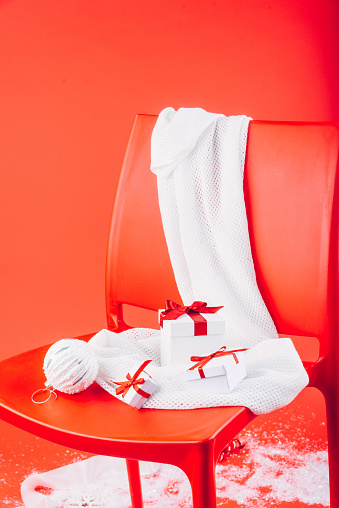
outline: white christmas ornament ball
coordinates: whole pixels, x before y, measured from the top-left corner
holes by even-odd
[[[98,361],[95,353],[86,342],[76,339],[62,339],[51,346],[45,355],[43,368],[47,380],[45,384],[47,386],[65,393],[72,394],[85,390],[95,379],[97,375],[99,367]]]

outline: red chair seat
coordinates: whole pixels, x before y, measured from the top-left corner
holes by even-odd
[[[40,405],[32,403],[31,396],[34,391],[44,386],[45,378],[42,368],[43,362],[48,346],[44,346],[24,353],[1,362],[2,381],[0,387],[0,397],[1,403],[0,416],[9,422],[60,444],[94,453],[126,457],[123,448],[123,441],[135,441],[136,450],[135,457],[129,452],[129,458],[138,458],[142,460],[152,460],[152,443],[165,443],[171,446],[178,442],[196,442],[208,440],[228,422],[234,419],[234,426],[226,428],[231,438],[255,417],[250,410],[242,407],[233,407],[187,410],[155,410],[145,409],[139,411],[116,399],[94,382],[87,390],[78,394],[70,395],[59,393],[56,401],[53,397],[46,403]],[[141,436],[145,446],[144,457],[139,457],[143,446],[137,446]],[[94,437],[93,446],[89,448],[87,438]],[[153,461],[161,461],[157,455]],[[23,416],[25,423],[20,425]]]
[[[8,422],[59,444],[98,454],[127,457],[123,442],[135,442],[135,454],[128,452],[128,458],[161,462],[157,453],[157,444],[162,443],[172,446],[186,442],[191,443],[209,440],[225,426],[223,439],[230,440],[256,416],[248,409],[243,407],[223,407],[189,410],[158,410],[144,409],[139,411],[116,399],[95,383],[83,392],[71,395],[58,392],[57,401],[53,397],[45,404],[34,404],[30,398],[34,391],[44,387],[45,378],[42,367],[44,358],[49,346],[44,346],[1,361],[0,408],[0,417]],[[87,439],[95,436],[90,447]],[[304,343],[311,338],[302,337]],[[152,454],[152,443],[156,447]],[[314,363],[308,362],[309,369]],[[89,336],[79,337],[88,340]]]

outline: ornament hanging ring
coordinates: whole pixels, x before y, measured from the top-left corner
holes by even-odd
[[[46,403],[51,397],[53,393],[54,398],[57,399],[57,393],[53,390],[48,389],[50,388],[42,388],[37,390],[31,395],[31,399],[33,403],[37,404],[41,404]],[[42,394],[46,392],[50,392],[49,393],[48,397],[44,400],[43,401],[39,401],[35,400],[35,398],[38,394]]]

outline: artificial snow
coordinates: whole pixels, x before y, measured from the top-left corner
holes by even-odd
[[[240,435],[241,442],[247,444],[239,453],[228,458],[226,464],[218,464],[216,472],[218,507],[231,502],[237,507],[256,508],[264,508],[284,502],[296,502],[308,505],[317,505],[329,506],[329,495],[327,453],[325,450],[309,451],[298,450],[295,443],[266,444],[259,441],[257,436],[252,431],[245,431]],[[79,508],[83,506],[101,508],[130,508],[130,498],[127,474],[122,459],[112,459],[112,468],[103,476],[90,483],[63,490],[58,490],[46,497],[46,508]],[[184,473],[174,466],[157,464],[141,463],[142,484],[145,507],[160,508],[191,508],[192,504],[190,484]]]

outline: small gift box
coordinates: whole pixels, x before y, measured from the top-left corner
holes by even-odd
[[[194,356],[190,358],[195,363],[183,374],[187,382],[187,386],[189,390],[196,392],[230,393],[246,376],[246,368],[244,358],[244,352],[246,349],[227,351],[225,345],[216,352],[205,356]]]
[[[170,300],[166,300],[166,309],[159,310],[159,320],[161,328],[161,365],[172,365],[189,364],[191,355],[199,355],[203,354],[207,351],[215,350],[221,347],[225,342],[224,334],[225,332],[225,320],[217,311],[223,307],[208,307],[206,302],[195,301],[191,306],[181,306]]]
[[[131,369],[131,373],[127,373],[125,382],[113,382],[119,386],[116,390],[116,394],[122,396],[122,400],[131,406],[140,409],[156,389],[157,385],[150,375],[145,372],[144,369],[152,360],[147,360],[140,366]]]

